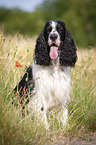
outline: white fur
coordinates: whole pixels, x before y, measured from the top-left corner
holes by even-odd
[[[52,62],[53,64],[54,65],[47,66],[43,66],[34,64],[34,63],[32,64],[33,72],[33,78],[35,82],[35,92],[36,92],[34,96],[30,101],[28,105],[29,111],[30,112],[32,113],[34,109],[38,116],[42,115],[44,123],[45,123],[46,127],[48,127],[47,116],[47,114],[49,110],[58,109],[59,114],[58,115],[60,116],[60,120],[63,124],[63,125],[67,122],[68,116],[68,109],[67,104],[70,99],[70,94],[71,84],[71,72],[70,67],[62,67],[57,63]],[[44,109],[44,111],[41,110],[42,106]],[[61,113],[62,111],[62,115]]]

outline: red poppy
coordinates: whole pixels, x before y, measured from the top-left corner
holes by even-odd
[[[16,67],[23,67],[16,61],[15,63]]]

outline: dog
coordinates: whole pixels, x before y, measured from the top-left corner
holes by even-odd
[[[70,101],[71,81],[71,67],[74,67],[77,59],[77,56],[76,51],[77,51],[75,43],[72,37],[70,32],[67,29],[64,22],[57,20],[48,21],[45,25],[43,30],[38,37],[36,41],[36,44],[34,54],[34,61],[30,67],[27,70],[22,79],[19,83],[15,88],[14,90],[19,92],[20,96],[24,95],[28,97],[28,91],[31,96],[28,102],[28,110],[30,114],[33,114],[34,110],[38,117],[42,116],[41,117],[42,119],[47,129],[48,128],[49,128],[47,115],[49,111],[58,110],[59,121],[65,126],[67,124],[68,120],[68,102]]]

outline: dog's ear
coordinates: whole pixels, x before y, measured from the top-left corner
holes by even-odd
[[[35,58],[35,63],[41,65],[49,65],[50,59],[48,49],[49,51],[48,46],[45,40],[44,33],[44,29],[40,34],[36,41],[35,53],[34,60]]]
[[[69,66],[73,67],[75,65],[77,58],[76,49],[77,51],[76,46],[70,32],[65,28],[65,38],[63,44],[61,48],[60,59],[60,64],[63,66],[67,66],[65,67]]]

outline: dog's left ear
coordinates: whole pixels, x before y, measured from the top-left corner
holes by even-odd
[[[65,67],[70,66],[72,67],[76,65],[75,64],[77,59],[76,49],[77,51],[76,46],[70,32],[65,28],[65,38],[63,44],[63,46],[61,47],[60,60],[60,64],[63,66],[67,66]]]

